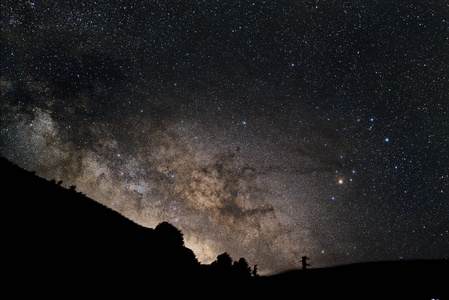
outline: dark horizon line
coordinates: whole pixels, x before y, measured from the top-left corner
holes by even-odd
[[[298,257],[298,266],[291,266],[276,270],[262,271],[261,276],[273,276],[290,272],[315,270],[323,270],[361,265],[380,264],[388,264],[413,262],[434,261],[449,261],[449,254],[440,258],[406,258],[382,260],[355,261],[347,263],[338,263],[316,267],[313,266],[313,262],[306,270],[301,270],[300,265],[300,260]],[[121,216],[134,223],[145,228],[154,229],[138,223],[122,214],[118,211],[88,196],[81,191],[77,191],[75,184],[67,188],[62,185],[62,181],[56,181],[56,179],[49,180],[38,175],[37,175],[35,170],[30,171],[21,167],[16,163],[10,160],[1,153],[0,155],[0,159],[38,178],[46,181],[62,188],[68,191],[72,191],[93,201],[121,215]],[[199,262],[203,266],[209,266],[210,264]],[[169,221],[161,221],[163,222],[167,222],[171,224]]]

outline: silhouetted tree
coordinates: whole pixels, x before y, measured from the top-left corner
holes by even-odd
[[[167,276],[180,278],[189,274],[194,274],[198,272],[200,265],[193,251],[184,246],[184,241],[182,232],[170,223],[166,222],[162,222],[156,226],[153,232],[152,247],[147,249],[147,253],[150,260],[150,268],[151,268],[161,276]]]
[[[225,252],[217,256],[217,259],[211,264],[214,266],[224,269],[230,269],[232,265],[232,259],[228,253]]]
[[[303,256],[302,259],[302,270],[306,270],[307,267],[310,266],[306,261],[309,259],[311,259],[305,256]]]
[[[224,277],[229,277],[231,274],[232,263],[232,259],[228,253],[225,252],[219,255],[218,255],[216,260],[215,261],[211,263],[212,270],[214,271],[216,275],[223,278]]]
[[[163,245],[161,246],[172,247],[183,247],[184,245],[184,241],[182,232],[168,222],[163,222],[159,224],[158,224],[155,229],[156,236],[161,244]]]
[[[258,271],[257,264],[255,264],[252,271],[252,276],[254,277],[258,277],[259,276],[257,272]]]
[[[240,261],[235,261],[232,267],[234,275],[239,278],[250,278],[251,276],[251,269],[248,264],[246,260],[243,257],[238,260]]]

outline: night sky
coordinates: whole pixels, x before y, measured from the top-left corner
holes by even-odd
[[[48,179],[64,180],[63,186],[76,185],[78,190],[145,226],[153,227],[165,219],[183,231],[186,243],[203,263],[209,263],[226,250],[235,260],[243,256],[263,273],[299,266],[300,256],[307,255],[313,268],[355,262],[448,257],[449,247],[449,6],[447,1],[310,1],[232,1],[228,0],[140,1],[101,0],[97,1],[2,1],[1,76],[1,154],[22,167]]]

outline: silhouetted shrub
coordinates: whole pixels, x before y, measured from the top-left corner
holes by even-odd
[[[229,269],[227,270],[231,269],[232,263],[232,259],[228,253],[225,252],[217,256],[217,258],[211,265],[218,269],[223,269],[221,270]]]
[[[235,261],[232,267],[233,275],[239,278],[250,278],[251,276],[251,269],[248,264],[246,260],[243,257],[238,260],[240,261]]]
[[[251,273],[252,275],[252,277],[259,277],[257,264],[255,264]]]
[[[182,232],[168,222],[162,222],[156,226],[155,231],[156,237],[159,241],[163,247],[180,247],[184,246],[184,241]]]

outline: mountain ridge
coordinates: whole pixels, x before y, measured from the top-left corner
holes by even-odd
[[[167,222],[161,223],[153,229],[144,227],[102,204],[95,201],[76,191],[74,187],[67,189],[54,181],[48,181],[35,175],[35,173],[24,170],[4,158],[0,158],[0,168],[2,175],[2,189],[3,219],[7,225],[4,237],[4,257],[10,258],[5,267],[11,277],[36,283],[36,287],[41,285],[41,280],[72,288],[74,283],[79,284],[120,281],[129,285],[145,281],[182,277],[188,274],[199,274],[200,265],[192,250],[185,247],[182,232]]]
[[[348,298],[361,298],[358,291],[363,290],[362,298],[380,297],[386,299],[407,295],[407,299],[444,299],[445,290],[442,281],[449,268],[449,260],[423,260],[356,263],[317,269],[291,270],[265,276],[250,277],[246,264],[237,265],[244,271],[240,274],[231,270],[231,258],[221,254],[212,265],[200,265],[192,250],[185,247],[181,231],[165,221],[154,228],[143,227],[110,208],[87,197],[76,191],[75,187],[65,188],[55,181],[48,181],[0,157],[0,168],[2,175],[2,215],[7,225],[4,236],[4,250],[5,271],[8,275],[8,287],[20,289],[24,284],[33,290],[47,294],[55,289],[89,291],[100,296],[119,294],[129,296],[134,287],[161,289],[160,283],[175,283],[177,287],[190,288],[196,291],[195,286],[201,284],[203,293],[219,290],[224,293],[234,293],[231,287],[239,287],[241,294],[264,297],[271,292],[289,297],[298,293],[305,299],[327,299],[330,292]],[[220,256],[228,261],[224,264],[220,263]],[[134,295],[140,294],[140,289],[134,289]]]

